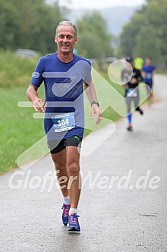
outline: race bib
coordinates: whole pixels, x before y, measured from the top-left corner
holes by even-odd
[[[71,113],[66,113],[56,114],[52,116],[51,117],[53,123],[54,131],[57,132],[61,132],[70,130],[75,127],[75,121],[74,112],[69,112]]]
[[[152,78],[152,74],[151,73],[147,73],[146,75],[146,79],[151,79]]]
[[[131,88],[127,90],[127,97],[137,97],[137,91],[138,90],[134,89]]]

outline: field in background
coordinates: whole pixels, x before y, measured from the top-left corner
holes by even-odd
[[[26,94],[26,90],[29,84],[31,76],[35,66],[38,59],[36,58],[31,58],[17,57],[15,53],[7,52],[0,52],[0,93],[1,97],[0,102],[0,144],[0,174],[1,174],[17,166],[15,161],[18,156],[44,135],[43,126],[42,120],[34,120],[32,116],[34,111],[33,108],[19,108],[16,104],[20,101],[27,101]],[[42,89],[40,94],[43,94]]]

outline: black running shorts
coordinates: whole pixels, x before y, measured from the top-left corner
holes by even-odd
[[[68,146],[82,147],[81,146],[82,138],[76,135],[73,136],[68,138],[61,139],[63,140],[57,140],[49,141],[47,142],[51,153],[54,154],[59,152],[66,148]]]

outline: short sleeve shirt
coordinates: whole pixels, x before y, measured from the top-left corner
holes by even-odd
[[[84,111],[83,88],[83,81],[89,85],[92,81],[91,72],[91,66],[90,61],[84,58],[74,54],[73,60],[67,63],[63,62],[58,58],[57,53],[53,53],[45,56],[40,59],[32,76],[31,84],[37,88],[43,83],[45,88],[46,109],[45,113],[44,126],[48,141],[49,140],[55,140],[70,137],[74,135],[83,136],[84,122]],[[56,114],[74,114],[75,126],[70,130],[61,133],[55,132],[54,123],[52,117]]]
[[[145,65],[142,67],[142,71],[145,72],[144,82],[148,84],[151,84],[153,81],[153,72],[156,68],[155,65],[151,65],[149,66]]]

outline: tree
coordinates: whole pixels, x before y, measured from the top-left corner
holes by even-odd
[[[142,27],[139,33],[137,34],[136,39],[136,44],[133,51],[133,56],[139,55],[143,58],[147,57],[145,56],[152,58],[153,61],[156,62],[160,60],[160,54],[161,56],[160,47],[160,41],[156,34],[155,30],[150,26],[145,26],[147,27]],[[146,38],[148,39],[143,39]]]
[[[141,28],[141,24],[146,21],[144,21],[142,16],[140,12],[139,10],[131,19],[129,23],[125,25],[122,33],[120,36],[120,41],[119,56],[131,56],[133,55],[133,51],[136,44],[136,37]]]
[[[58,23],[62,18],[61,8],[59,6],[57,2],[52,5],[46,4],[44,0],[31,0],[27,1],[17,0],[8,1],[4,0],[0,0],[0,48],[14,50],[18,48],[27,48],[32,49],[46,53],[56,49],[55,48],[54,39],[55,29]]]
[[[104,19],[99,13],[95,11],[86,15],[78,21],[77,21],[76,25],[78,29],[79,33],[79,38],[77,48],[80,54],[81,54],[86,57],[91,58],[95,58],[100,60],[103,56],[104,57],[112,55],[111,39],[111,35],[107,32],[107,25]]]
[[[167,31],[166,27],[167,21],[167,0],[146,0],[145,3],[140,10],[137,11],[131,19],[130,21],[125,27],[121,35],[121,41],[119,49],[120,55],[129,54],[135,56],[136,53],[145,57],[147,57],[149,51],[149,54],[153,53],[152,56],[155,60],[161,60],[167,63],[167,49],[166,45],[167,35]],[[150,48],[153,46],[154,50]]]

